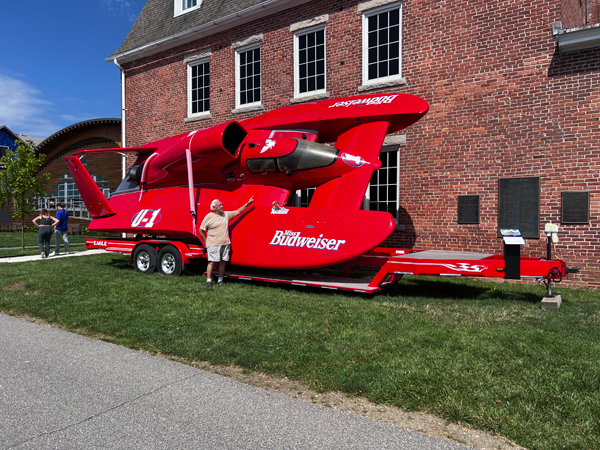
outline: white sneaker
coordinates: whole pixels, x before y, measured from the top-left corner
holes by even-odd
[[[41,252],[41,258],[44,259],[45,259],[45,252]]]

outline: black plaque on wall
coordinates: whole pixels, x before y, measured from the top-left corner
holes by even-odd
[[[561,209],[562,217],[561,222],[564,224],[585,224],[589,223],[589,192],[585,191],[568,191],[566,192],[562,192],[562,202]]]
[[[479,223],[479,195],[458,195],[458,224],[470,224]]]
[[[526,177],[524,178],[517,178],[499,179],[498,229],[519,229],[523,238],[539,238],[539,219],[540,197],[540,177]],[[501,237],[500,231],[497,237]]]

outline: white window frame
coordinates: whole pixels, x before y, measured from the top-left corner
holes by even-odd
[[[196,6],[193,6],[189,8],[184,9],[184,1],[187,1],[185,0],[174,0],[174,17],[199,9],[201,7],[203,0],[197,0],[197,2]]]
[[[192,113],[192,68],[195,66],[208,63],[209,65],[209,78],[210,76],[210,57],[207,57],[192,61],[187,63],[187,114],[189,118],[200,118],[206,116],[210,116],[210,81],[209,84],[209,110],[196,113]]]
[[[300,98],[326,93],[327,83],[327,48],[326,23],[322,24],[300,30],[294,33],[294,98]],[[324,88],[300,93],[300,81],[299,40],[301,36],[317,32],[322,30],[324,34]]]
[[[295,190],[295,195],[293,199],[293,206],[298,207],[308,207],[310,203],[304,206],[301,205],[301,195],[303,191],[307,192],[311,191],[313,192],[309,195],[313,195],[316,190],[315,186],[312,188],[308,188],[300,190]]]
[[[261,42],[257,42],[235,49],[235,99],[236,109],[262,106],[262,102],[263,94],[262,90],[263,74],[263,57],[262,53]],[[260,55],[260,88],[260,101],[256,101],[251,103],[247,103],[241,104],[240,100],[240,55],[243,53],[255,50],[257,48],[261,50]]]
[[[399,145],[389,145],[382,147],[380,153],[396,153],[396,168],[397,172],[395,181],[396,189],[396,216],[394,219],[395,223],[398,224],[399,217],[400,201],[399,189],[400,185],[400,149]],[[370,182],[367,188],[363,202],[363,210],[371,210],[370,201],[371,203],[370,192],[371,185]],[[390,184],[388,179],[387,185]]]
[[[370,85],[385,82],[401,80],[403,79],[402,70],[402,2],[397,2],[391,4],[368,10],[363,12],[362,19],[362,25],[363,29],[362,38],[362,59],[363,85]],[[370,80],[368,78],[368,21],[369,17],[394,10],[399,9],[399,74],[377,78]]]

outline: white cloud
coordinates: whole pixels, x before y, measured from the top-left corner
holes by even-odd
[[[104,0],[104,2],[107,6],[109,11],[114,11],[125,16],[129,21],[133,22],[137,19],[137,14],[138,13],[134,12],[132,2],[125,0]]]
[[[0,125],[5,125],[15,133],[44,138],[63,128],[51,119],[48,111],[53,103],[41,98],[42,93],[31,85],[15,78],[0,74]]]

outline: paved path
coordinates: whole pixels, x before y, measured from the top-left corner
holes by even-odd
[[[95,250],[73,251],[69,252],[69,254],[62,253],[55,257],[51,251],[48,260],[59,258],[79,256],[83,256],[102,253],[106,253],[106,251],[102,249],[93,249]],[[31,255],[14,257],[0,257],[0,263],[11,263],[42,260],[40,254]]]
[[[175,362],[141,353],[103,342],[0,314],[0,449],[288,449],[415,449],[464,450],[472,447],[467,447],[309,403],[240,383],[224,377]]]

